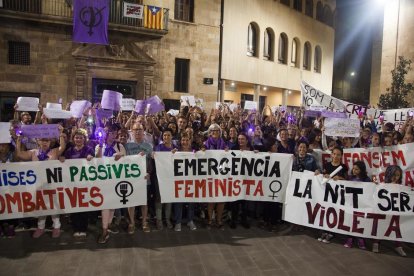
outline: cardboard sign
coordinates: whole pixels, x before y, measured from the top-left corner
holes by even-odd
[[[326,118],[324,123],[325,129],[325,135],[330,136],[351,137],[359,137],[360,135],[360,123],[358,119],[352,119],[330,118]]]

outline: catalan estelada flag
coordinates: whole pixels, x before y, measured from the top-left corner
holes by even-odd
[[[147,5],[149,6],[145,6],[144,11],[144,26],[145,28],[156,29],[163,29],[163,9],[159,7],[153,6]]]

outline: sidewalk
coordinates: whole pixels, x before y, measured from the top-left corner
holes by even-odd
[[[398,256],[393,250],[393,245],[390,241],[382,243],[378,254],[356,248],[349,249],[343,248],[343,238],[336,238],[332,244],[324,244],[316,240],[318,232],[309,228],[302,232],[293,231],[288,224],[277,232],[268,232],[254,226],[250,229],[239,227],[233,230],[226,226],[223,231],[215,228],[208,230],[198,224],[199,229],[191,232],[184,224],[181,233],[172,230],[154,231],[146,234],[139,230],[132,235],[122,232],[112,236],[106,245],[96,244],[98,229],[91,227],[91,232],[85,240],[75,240],[69,227],[59,239],[52,239],[49,232],[37,240],[31,238],[31,232],[21,232],[13,239],[0,239],[0,275],[163,275],[336,275],[400,275],[413,275],[414,267],[414,247],[405,247],[408,257],[404,258]],[[371,249],[371,242],[367,246]]]

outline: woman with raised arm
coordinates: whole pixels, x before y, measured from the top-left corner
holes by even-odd
[[[21,146],[22,148],[21,142],[22,136],[18,136],[17,140],[16,149],[16,157],[24,161],[39,161],[54,160],[58,160],[59,156],[63,153],[66,147],[64,134],[62,134],[63,128],[59,125],[60,136],[59,147],[55,148],[51,148],[51,139],[47,138],[43,138],[37,139],[38,148],[26,151],[22,151]],[[46,216],[39,216],[38,219],[38,226],[33,234],[33,238],[39,238],[45,233]],[[52,234],[52,238],[58,238],[61,233],[60,229],[61,225],[59,215],[52,215],[53,227]]]

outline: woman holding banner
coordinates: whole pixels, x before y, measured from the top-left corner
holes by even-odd
[[[171,212],[172,204],[170,203],[161,204],[161,199],[158,180],[156,176],[156,168],[154,171],[154,175],[156,194],[156,200],[155,207],[156,211],[157,227],[158,231],[163,229],[162,214],[162,208],[164,204],[165,209],[165,213],[167,228],[172,229],[173,227],[171,220]],[[172,142],[173,134],[171,129],[167,129],[162,132],[162,142],[155,147],[155,151],[172,151],[175,147]]]
[[[174,208],[175,224],[174,230],[178,232],[181,231],[182,215],[183,207],[184,203],[175,203],[173,204]],[[186,152],[192,152],[193,150],[191,145],[191,141],[190,137],[187,133],[183,133],[181,134],[179,151]],[[197,229],[197,228],[193,221],[194,217],[194,213],[195,203],[188,203],[188,210],[187,214],[188,218],[187,226],[193,231]],[[178,150],[174,149],[173,149],[172,153],[174,153]]]
[[[59,147],[51,149],[52,140],[48,138],[43,138],[37,139],[38,148],[26,151],[22,151],[21,148],[22,147],[21,142],[22,136],[18,136],[17,140],[16,149],[16,156],[22,160],[27,161],[39,161],[54,160],[58,160],[59,156],[63,153],[66,147],[64,134],[62,134],[63,130],[63,126],[59,126],[60,136],[59,143]],[[38,218],[38,226],[33,234],[33,238],[39,238],[45,233],[46,216],[42,216]],[[52,238],[58,238],[61,233],[60,229],[61,225],[59,215],[52,215],[53,227],[52,234]]]
[[[387,166],[384,177],[384,183],[394,184],[398,184],[401,185],[402,183],[403,170],[397,165],[392,165],[388,167]],[[404,250],[403,251],[402,243],[397,241],[395,243],[395,250],[401,257],[405,257],[407,256]],[[377,253],[379,253],[379,241],[374,239],[373,244],[372,252]]]
[[[126,152],[124,146],[116,141],[118,132],[118,127],[115,125],[108,125],[105,129],[104,133],[99,134],[101,132],[98,132],[99,140],[99,144],[95,147],[95,154],[97,158],[114,157],[115,162],[121,158],[121,157],[126,155]],[[109,238],[109,232],[118,233],[116,229],[109,229],[109,227],[112,222],[115,210],[111,209],[110,210],[106,209],[101,211],[102,221],[102,235],[98,238],[98,243],[106,243]]]
[[[325,164],[324,165],[323,172],[323,176],[326,178],[330,179],[331,178],[336,181],[337,180],[347,180],[347,175],[348,169],[346,165],[342,163],[343,149],[339,147],[334,147],[332,150],[331,157],[332,161]],[[335,236],[331,233],[326,231],[324,231],[318,239],[318,241],[320,241],[324,243],[330,243],[330,242],[334,237]],[[336,174],[334,175],[330,175],[334,172],[336,172]]]
[[[94,149],[86,145],[87,141],[87,131],[84,129],[76,129],[73,134],[73,144],[66,149],[64,156],[59,158],[62,163],[66,159],[85,159],[89,161],[95,156]],[[86,234],[88,226],[88,219],[90,212],[80,212],[78,213],[71,213],[71,219],[72,223],[74,232],[73,237],[78,238],[84,238],[88,234]]]
[[[213,122],[208,129],[208,134],[209,136],[207,140],[204,144],[204,148],[207,150],[222,150],[227,149],[226,143],[221,137],[221,129],[219,125]],[[211,228],[212,224],[213,212],[215,206],[216,208],[216,216],[217,226],[219,229],[223,229],[222,217],[225,205],[224,201],[219,203],[208,203],[207,207],[208,215],[207,228]]]

